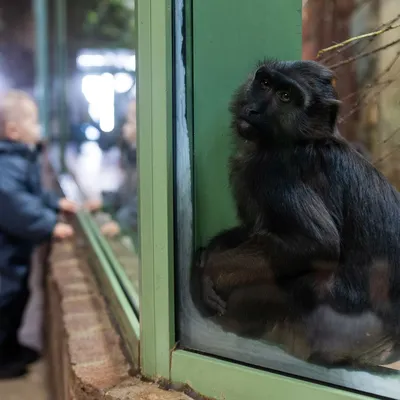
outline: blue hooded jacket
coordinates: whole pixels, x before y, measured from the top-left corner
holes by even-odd
[[[0,141],[0,269],[5,268],[15,263],[19,264],[29,262],[34,245],[39,243],[51,237],[54,228],[57,222],[57,213],[59,200],[58,196],[43,191],[40,178],[40,169],[38,161],[38,152],[32,150],[24,144],[10,141]]]

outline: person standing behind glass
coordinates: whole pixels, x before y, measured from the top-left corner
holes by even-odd
[[[114,215],[115,220],[105,223],[101,228],[104,235],[112,237],[117,235],[122,231],[137,231],[137,211],[138,207],[137,200],[137,178],[136,145],[136,100],[133,100],[128,107],[126,121],[122,128],[123,143],[121,147],[121,166],[125,172],[125,178],[119,189],[115,192],[102,192],[102,200],[89,200],[85,207],[91,212],[97,211],[101,209],[108,211]]]

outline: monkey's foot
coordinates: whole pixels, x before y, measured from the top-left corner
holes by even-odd
[[[220,315],[224,315],[226,311],[226,303],[216,292],[212,280],[208,277],[203,277],[203,298],[207,306],[214,310]]]

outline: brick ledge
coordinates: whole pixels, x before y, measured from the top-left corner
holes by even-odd
[[[120,337],[114,328],[109,317],[105,302],[98,290],[97,285],[86,261],[78,258],[74,242],[64,242],[54,243],[49,260],[49,273],[47,279],[47,296],[48,346],[50,373],[52,386],[52,398],[59,400],[126,400],[130,399],[147,400],[191,400],[183,393],[162,390],[156,384],[145,382],[130,374],[131,368],[124,355]]]

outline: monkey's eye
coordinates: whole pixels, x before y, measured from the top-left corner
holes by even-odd
[[[278,98],[283,102],[287,103],[291,101],[291,98],[289,92],[285,91],[278,91],[277,94]]]
[[[270,88],[270,84],[268,80],[269,79],[263,78],[260,83],[262,88],[262,89],[266,90],[264,89],[268,89]]]

